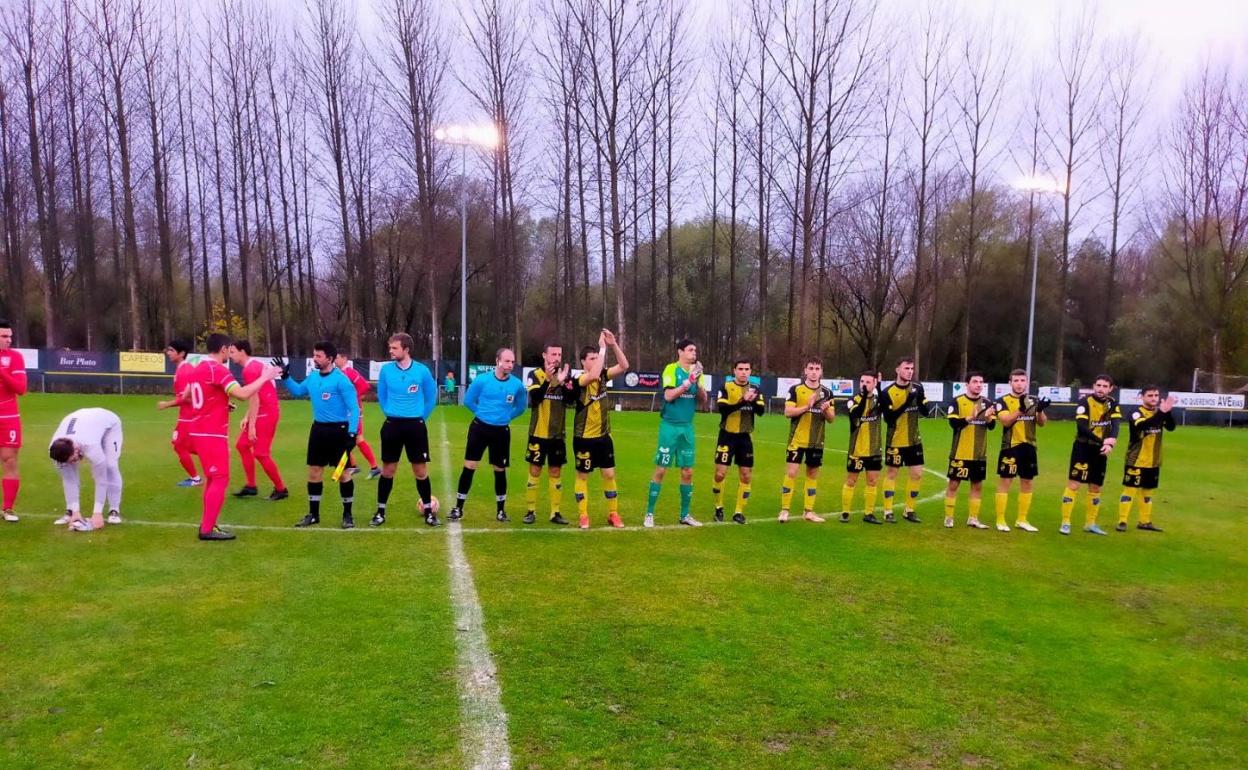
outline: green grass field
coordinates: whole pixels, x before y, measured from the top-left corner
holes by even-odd
[[[1057,422],[1041,430],[1041,476],[1031,518],[1043,531],[1034,535],[941,528],[940,478],[925,475],[920,525],[776,524],[785,420],[767,416],[760,423],[750,524],[640,530],[657,422],[653,413],[614,414],[624,532],[606,530],[599,482],[591,482],[592,532],[522,526],[524,465],[510,471],[512,525],[495,524],[490,473],[479,473],[464,519],[464,536],[508,718],[511,757],[515,768],[1136,767],[1244,767],[1248,752],[1248,431],[1184,427],[1166,437],[1166,465],[1153,516],[1165,534],[1058,535],[1058,500],[1074,425]],[[238,527],[239,541],[212,545],[195,540],[200,491],[172,486],[182,476],[167,442],[173,414],[156,412],[153,398],[37,395],[23,398],[26,442],[19,524],[0,525],[0,768],[341,767],[464,767],[446,528],[427,530],[417,521],[411,476],[399,475],[386,529],[337,530],[337,490],[327,489],[320,531],[289,528],[306,510],[302,461],[309,407],[287,401],[275,453],[294,495],[289,501],[228,500],[221,523]],[[82,405],[106,405],[125,420],[125,524],[85,535],[51,526],[61,507],[59,482],[43,448],[61,415]],[[450,507],[468,413],[441,407],[431,425],[435,493]],[[716,421],[700,416],[695,514],[710,519],[710,458]],[[844,455],[832,450],[820,489],[820,510],[837,510]],[[949,431],[937,420],[923,428],[932,469],[942,471]],[[1115,521],[1122,452],[1112,458],[1101,523]],[[660,501],[659,524],[675,524],[677,492],[673,474]],[[357,481],[357,521],[372,514],[375,482]],[[376,449],[380,414],[370,404],[368,428]],[[828,447],[844,447],[846,426],[836,423]],[[522,430],[516,430],[512,458],[522,460]],[[563,508],[575,513],[569,478]]]

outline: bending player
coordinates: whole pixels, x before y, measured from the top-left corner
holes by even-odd
[[[765,412],[765,401],[757,386],[751,382],[752,364],[748,359],[741,358],[734,362],[733,378],[726,381],[720,391],[717,401],[721,419],[716,447],[713,491],[714,501],[714,521],[724,522],[723,487],[730,465],[735,462],[738,467],[739,485],[732,520],[740,525],[746,522],[744,510],[750,496],[754,458],[752,435],[756,418]]]
[[[201,475],[197,472],[193,458],[194,454],[193,440],[190,434],[195,417],[195,408],[183,396],[192,379],[195,367],[187,360],[191,347],[187,341],[178,339],[170,341],[164,352],[168,361],[175,365],[173,389],[174,399],[157,402],[157,408],[161,410],[177,406],[179,411],[171,439],[171,444],[181,466],[188,476],[176,485],[182,487],[200,486],[203,482]]]
[[[1121,415],[1117,402],[1109,396],[1113,386],[1112,378],[1107,374],[1097,375],[1093,385],[1093,393],[1077,401],[1076,416],[1077,431],[1070,459],[1067,486],[1062,499],[1062,522],[1059,532],[1067,536],[1071,530],[1071,517],[1080,485],[1088,485],[1085,532],[1097,535],[1107,534],[1097,525],[1101,488],[1104,482],[1108,457],[1116,443]]]
[[[18,455],[22,442],[22,426],[17,398],[27,393],[27,378],[23,355],[17,350],[12,348],[13,332],[10,322],[0,320],[0,469],[2,496],[1,515],[6,522],[16,522],[20,519],[13,510],[20,486]]]
[[[122,520],[119,514],[122,490],[122,479],[119,463],[123,440],[121,419],[114,412],[101,408],[84,408],[72,412],[60,421],[49,446],[49,455],[61,476],[65,501],[66,514],[53,523],[78,531],[89,531],[102,528],[105,524],[104,511],[107,504],[109,512],[107,524],[120,524]],[[79,468],[83,459],[89,462],[95,486],[92,518],[88,521],[81,518]]]
[[[293,379],[285,362],[275,358],[274,363],[281,367],[282,381],[293,398],[310,398],[313,416],[306,452],[309,511],[295,526],[304,527],[320,524],[320,505],[323,489],[324,468],[337,466],[333,478],[338,482],[343,508],[341,527],[348,530],[354,527],[352,510],[354,487],[353,475],[346,463],[351,449],[355,446],[360,417],[357,392],[344,373],[335,366],[336,347],[327,340],[314,343],[313,369],[302,382]]]
[[[1162,454],[1163,431],[1175,431],[1176,423],[1172,411],[1175,401],[1170,394],[1162,401],[1159,386],[1147,385],[1141,391],[1141,405],[1131,416],[1129,427],[1129,445],[1125,461],[1117,531],[1126,532],[1132,506],[1140,498],[1140,514],[1137,529],[1155,532],[1163,531],[1152,523],[1152,499],[1159,482]]]
[[[280,418],[280,404],[275,385],[270,381],[248,400],[247,412],[240,425],[240,434],[235,446],[240,456],[246,477],[245,487],[234,493],[235,497],[258,496],[255,467],[258,462],[275,487],[266,500],[275,501],[289,498],[289,493],[271,454],[272,444]],[[230,359],[242,368],[243,385],[247,385],[257,380],[263,373],[265,366],[261,361],[252,357],[252,348],[248,340],[238,340],[230,348]]]

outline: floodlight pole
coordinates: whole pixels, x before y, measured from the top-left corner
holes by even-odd
[[[1033,220],[1031,290],[1026,355],[1026,362],[1025,366],[1029,385],[1032,381],[1032,364],[1036,306],[1038,270],[1038,251],[1040,235]]]

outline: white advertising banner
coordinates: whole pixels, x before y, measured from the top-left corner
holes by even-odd
[[[38,349],[20,348],[13,348],[22,355],[26,370],[36,370],[40,368],[40,358]]]
[[[1180,392],[1172,391],[1168,394],[1175,398],[1176,406],[1184,408],[1227,409],[1245,409],[1245,396],[1241,394],[1227,394]]]
[[[921,384],[924,390],[925,398],[930,402],[940,402],[944,400],[944,382],[939,382],[922,381]]]
[[[1069,387],[1047,386],[1042,386],[1038,388],[1038,398],[1047,398],[1052,402],[1063,403],[1067,403],[1071,401],[1071,390]]]

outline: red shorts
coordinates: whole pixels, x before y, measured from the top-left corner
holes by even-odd
[[[205,475],[211,477],[225,477],[228,481],[230,470],[230,452],[228,439],[223,437],[193,436],[194,453],[198,455],[203,466]]]
[[[171,438],[171,443],[176,452],[180,452],[185,451],[191,454],[195,454],[194,442],[190,434],[190,427],[192,423],[188,422],[177,422],[175,425]]]
[[[0,419],[0,448],[20,448],[22,445],[22,426],[20,417]]]
[[[249,446],[254,455],[262,457],[271,455],[271,449],[280,417],[276,415],[259,417],[256,422],[256,438],[254,442],[249,438],[249,431],[242,430],[234,446],[240,451]]]

